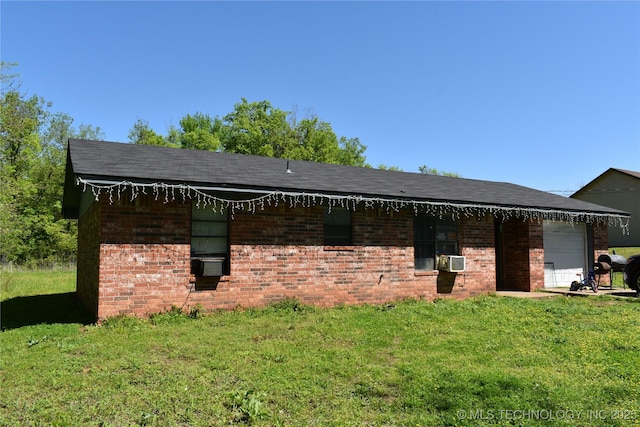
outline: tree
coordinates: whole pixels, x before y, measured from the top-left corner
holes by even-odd
[[[319,162],[330,163],[336,163],[339,150],[339,146],[337,137],[328,123],[319,121],[317,118],[307,118],[295,123],[291,133],[293,137],[292,143],[288,145],[287,149],[282,156],[291,159],[302,159]]]
[[[67,139],[72,138],[99,139],[103,136],[100,128],[82,124],[77,131],[73,126],[73,119],[66,114],[50,112],[51,104],[36,96],[27,97],[19,91],[20,83],[15,81],[16,75],[9,76],[3,72],[3,87],[0,102],[0,262],[51,262],[68,261],[75,258],[77,235],[77,224],[62,218],[61,207],[64,179]],[[6,65],[2,63],[3,71]]]
[[[365,146],[356,138],[337,137],[330,124],[313,116],[297,121],[297,111],[288,113],[274,107],[267,101],[249,103],[244,97],[241,102],[235,105],[233,112],[224,117],[223,150],[233,152],[291,159],[360,166],[365,166]]]
[[[129,133],[129,140],[134,143],[227,152],[338,164],[365,166],[365,146],[356,138],[337,137],[330,124],[313,115],[298,121],[296,108],[292,113],[273,107],[269,101],[249,102],[242,97],[241,102],[234,105],[234,110],[221,119],[202,113],[188,114],[180,120],[180,127],[171,127],[166,138],[152,131],[147,121],[138,120]]]
[[[139,118],[129,132],[128,136],[130,142],[137,144],[163,146],[177,148],[198,149],[202,150],[217,151],[221,145],[222,122],[217,118],[213,118],[208,115],[199,112],[192,115],[188,114],[179,121],[180,127],[171,126],[166,137],[161,136],[151,129],[148,122]]]
[[[19,91],[20,85],[14,81],[15,75],[6,75],[5,70],[13,66],[2,62],[0,68],[2,72],[2,89],[0,101],[0,261],[17,259],[25,243],[26,231],[29,225],[22,214],[25,210],[25,204],[30,200],[35,188],[29,174],[36,161],[41,148],[39,139],[37,134],[46,115],[44,100],[36,96],[25,98]]]
[[[360,142],[359,138],[351,138],[341,137],[339,143],[341,150],[338,156],[338,162],[335,163],[362,167],[365,166],[366,158],[364,154],[367,147]]]
[[[206,114],[197,112],[193,115],[188,114],[180,120],[180,129],[170,128],[168,139],[171,146],[178,146],[182,148],[216,151],[220,148],[221,144],[222,122],[217,118],[213,118]]]
[[[223,151],[272,157],[283,157],[288,150],[287,145],[294,141],[290,126],[287,122],[287,113],[277,108],[273,108],[268,101],[255,102],[249,103],[245,98],[234,106],[234,110],[223,118],[225,129],[222,146]]]
[[[377,168],[377,169],[382,170],[399,171],[403,171],[400,167],[396,166],[388,166],[384,164],[379,164]]]
[[[36,155],[41,149],[38,134],[42,123],[46,117],[46,106],[43,99],[35,96],[25,99],[15,88],[2,93],[0,108],[0,121],[2,125],[0,129],[0,164],[4,171],[14,180],[21,178],[29,168]]]
[[[45,122],[45,126],[40,135],[41,141],[41,155],[45,156],[58,165],[64,165],[67,156],[65,156],[67,143],[70,138],[93,140],[104,139],[104,134],[100,127],[82,124],[76,130],[73,125],[74,119],[66,113],[58,113],[51,114]]]
[[[31,216],[37,220],[31,224],[29,241],[33,246],[28,248],[28,259],[59,261],[74,260],[77,248],[77,222],[65,220],[62,216],[62,208],[61,204],[63,193],[67,141],[71,138],[95,140],[104,139],[104,134],[100,128],[84,124],[80,124],[77,129],[73,125],[74,119],[67,114],[58,112],[49,115],[40,134],[42,150],[38,160],[32,168],[30,174],[36,190],[27,205],[30,209]]]
[[[458,178],[462,177],[456,172],[452,172],[438,171],[437,169],[433,168],[429,168],[428,166],[424,165],[418,168],[419,172],[423,174],[445,176]]]
[[[139,118],[129,132],[128,135],[130,142],[137,144],[164,146],[174,146],[169,141],[151,129],[148,122]]]

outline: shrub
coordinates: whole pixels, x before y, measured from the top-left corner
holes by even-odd
[[[154,313],[149,316],[149,320],[153,325],[164,324],[169,324],[180,323],[190,318],[182,309],[183,308],[173,305],[172,304],[171,308],[160,313]]]
[[[313,308],[304,304],[299,300],[295,298],[291,298],[287,297],[287,298],[281,300],[270,304],[270,308],[274,310],[277,313],[281,313],[285,314],[294,313],[302,314],[306,312],[310,312],[313,311]]]
[[[133,316],[122,314],[106,318],[101,324],[103,327],[117,329],[138,329],[143,322],[143,320]]]
[[[252,390],[245,391],[235,391],[229,395],[229,399],[226,405],[231,411],[235,422],[240,422],[250,424],[263,418],[268,415],[262,400],[266,396],[265,393],[257,393]]]

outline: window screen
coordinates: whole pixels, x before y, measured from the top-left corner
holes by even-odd
[[[324,245],[352,245],[351,213],[348,209],[340,207],[332,207],[331,209],[327,208],[324,208],[323,218],[324,220]]]
[[[423,214],[424,215],[417,215],[414,219],[414,262],[416,270],[436,270],[436,257],[441,254],[452,255],[458,255],[458,241],[456,224],[450,216],[437,217]]]
[[[194,202],[192,208],[191,247],[191,257],[227,256],[228,252],[228,221],[226,212],[222,214],[219,209],[215,210],[210,206],[198,208]]]

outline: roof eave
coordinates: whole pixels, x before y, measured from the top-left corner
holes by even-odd
[[[128,187],[151,188],[155,191],[161,191],[171,189],[186,192],[202,193],[208,195],[224,193],[262,197],[277,194],[284,197],[290,197],[315,198],[333,200],[349,200],[353,202],[376,203],[385,203],[399,205],[411,205],[416,206],[427,205],[440,206],[458,209],[477,209],[485,212],[510,210],[516,212],[538,212],[542,215],[593,216],[610,216],[625,219],[631,217],[628,212],[613,209],[599,210],[589,210],[565,209],[549,207],[500,204],[493,204],[445,199],[431,199],[389,196],[363,193],[359,194],[339,192],[331,192],[299,189],[247,186],[234,186],[224,183],[217,184],[207,183],[153,182],[148,180],[130,181],[117,178],[94,175],[75,176],[76,186],[81,194],[80,186],[91,186],[101,191],[114,191],[121,192]],[[229,202],[240,202],[251,199],[233,198]]]

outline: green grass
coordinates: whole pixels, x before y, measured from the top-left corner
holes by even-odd
[[[640,254],[640,247],[611,247],[613,248],[609,248],[609,253],[613,253],[613,251],[615,251],[617,255],[621,255],[627,258],[633,255]]]
[[[0,315],[0,329],[7,329],[43,323],[87,323],[92,321],[78,303],[75,295],[76,285],[76,275],[75,270],[65,269],[42,271],[33,271],[27,270],[10,272],[0,269],[0,301],[2,301],[2,309]]]
[[[76,273],[75,269],[59,269],[42,271],[26,270],[19,270],[9,271],[0,267],[0,300],[11,298],[27,296],[51,294],[71,292],[75,292],[76,288]]]
[[[116,316],[99,327],[69,320],[39,324],[23,313],[18,313],[20,327],[7,327],[0,335],[0,425],[104,426],[315,425],[343,426],[404,425],[409,426],[476,425],[640,425],[640,299],[617,299],[599,296],[532,299],[484,296],[464,300],[406,301],[380,306],[343,307],[324,309],[305,306],[296,301],[285,301],[266,308],[211,313],[170,311],[144,319]],[[15,299],[7,292],[1,310]],[[67,293],[71,289],[62,284],[58,292]]]

